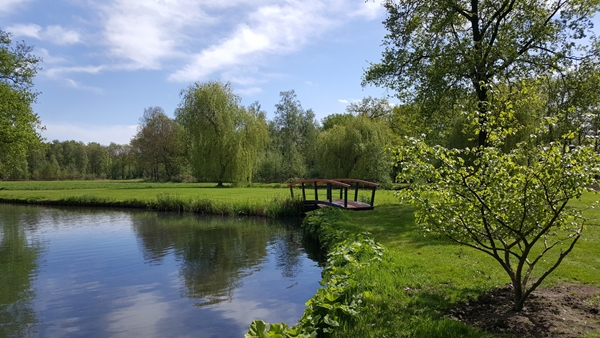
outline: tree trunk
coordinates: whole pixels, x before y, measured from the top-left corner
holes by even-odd
[[[523,308],[523,307],[528,295],[527,292],[527,286],[522,284],[522,278],[518,272],[517,275],[512,281],[514,292],[514,304],[513,311],[520,312]]]

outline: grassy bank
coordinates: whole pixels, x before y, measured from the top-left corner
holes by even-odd
[[[460,322],[444,318],[447,310],[458,303],[474,298],[486,291],[508,284],[510,280],[498,263],[488,256],[473,249],[458,245],[445,238],[437,237],[424,237],[415,225],[412,210],[408,207],[393,205],[383,205],[368,213],[355,213],[346,219],[344,229],[355,233],[367,231],[386,249],[382,264],[358,271],[355,278],[370,294],[359,319],[334,332],[333,337],[490,337],[486,333],[467,327]],[[593,209],[585,213],[590,218],[582,238],[556,271],[545,280],[541,287],[548,287],[560,282],[580,283],[600,286],[600,211]],[[596,200],[598,195],[588,194],[574,204],[582,208]],[[548,267],[549,262],[541,262],[539,269]]]
[[[220,215],[245,215],[275,217],[298,216],[302,213],[302,205],[300,201],[290,199],[288,191],[274,187],[246,188],[215,188],[215,184],[201,183],[149,183],[137,181],[50,181],[46,182],[30,181],[21,182],[0,182],[0,202],[55,205],[143,208],[165,211],[190,212]]]
[[[0,202],[57,205],[123,207],[144,208],[167,211],[191,212],[220,215],[247,215],[273,217],[300,216],[302,212],[301,201],[291,199],[289,190],[286,184],[260,184],[249,187],[231,187],[217,188],[215,183],[159,183],[136,181],[2,181],[0,185]],[[378,191],[375,205],[395,202],[393,193],[388,191]]]
[[[447,317],[448,310],[460,303],[474,299],[485,292],[505,285],[511,281],[498,263],[483,253],[454,243],[443,237],[424,237],[415,224],[412,209],[398,204],[386,204],[368,212],[319,212],[315,218],[312,214],[304,220],[303,228],[309,236],[317,236],[329,254],[322,282],[323,287],[307,304],[307,311],[295,326],[276,325],[268,326],[261,322],[253,322],[246,337],[275,337],[279,335],[290,337],[445,337],[496,337],[487,333]],[[583,236],[573,251],[550,277],[545,280],[541,287],[548,287],[564,282],[587,284],[600,287],[600,211],[593,209],[584,213],[589,219]],[[596,200],[598,195],[588,194],[572,204],[582,208]],[[364,240],[374,238],[375,248],[382,247],[381,260],[374,261],[369,242]],[[539,263],[538,273],[549,266],[549,261]],[[584,337],[599,337],[600,332],[588,332]],[[352,311],[343,311],[342,306],[353,306]],[[344,287],[339,287],[340,280],[344,282]],[[361,306],[354,306],[359,301]]]

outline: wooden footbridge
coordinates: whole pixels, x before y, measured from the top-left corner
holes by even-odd
[[[292,182],[288,184],[292,198],[294,197],[294,188],[301,189],[302,197],[306,208],[316,208],[324,206],[329,206],[353,210],[373,210],[376,190],[379,184],[367,181],[355,179],[308,179]],[[360,196],[361,201],[359,201],[359,188],[370,190],[370,196]],[[353,187],[353,199],[348,200],[348,189]],[[325,190],[324,198],[319,199],[319,190]],[[312,198],[314,192],[314,200]]]

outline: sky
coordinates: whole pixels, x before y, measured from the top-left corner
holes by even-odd
[[[35,89],[41,93],[33,108],[47,129],[42,133],[47,141],[58,140],[127,144],[136,132],[145,108],[159,106],[171,117],[181,100],[180,92],[194,83],[215,80],[230,82],[246,107],[257,100],[271,120],[282,91],[294,90],[304,109],[313,109],[318,121],[330,114],[344,112],[347,105],[368,96],[384,97],[390,94],[384,88],[361,87],[361,76],[370,63],[381,59],[385,12],[377,1],[349,0],[146,0],[0,0],[0,29],[12,33],[13,39],[34,46],[33,53],[43,59],[42,68],[34,79]]]

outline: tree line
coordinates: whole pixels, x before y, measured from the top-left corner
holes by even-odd
[[[360,178],[383,183],[392,182],[399,169],[388,149],[403,145],[408,137],[426,135],[427,143],[443,145],[448,148],[461,148],[478,145],[473,129],[477,126],[468,123],[468,116],[462,112],[478,103],[464,100],[449,106],[444,116],[429,116],[427,107],[431,103],[416,100],[406,104],[392,105],[385,99],[369,97],[348,105],[344,113],[332,114],[318,122],[312,109],[304,109],[294,90],[282,91],[271,121],[258,101],[243,107],[231,84],[212,81],[192,84],[181,92],[182,101],[171,118],[161,107],[155,106],[144,109],[137,132],[129,144],[102,145],[95,142],[85,143],[73,140],[32,143],[24,149],[24,156],[1,174],[4,179],[54,180],[71,179],[145,179],[153,181],[210,181],[221,185],[225,183],[246,184],[252,182],[283,182],[298,178],[349,177]],[[600,69],[591,61],[558,76],[550,76],[497,85],[489,91],[496,97],[511,97],[512,125],[518,131],[508,136],[504,147],[509,148],[526,139],[545,117],[554,119],[543,142],[560,141],[566,146],[591,144],[596,151],[600,150]],[[573,137],[563,138],[568,130]]]
[[[155,106],[144,109],[137,132],[128,144],[111,144],[107,146],[95,142],[85,143],[73,140],[35,143],[27,148],[23,157],[2,174],[4,179],[50,180],[97,179],[145,179],[153,181],[192,181],[241,184],[253,182],[280,182],[309,177],[358,177],[379,182],[390,182],[392,178],[391,154],[384,151],[394,137],[388,121],[392,116],[393,108],[386,99],[366,98],[362,102],[349,105],[345,113],[329,115],[319,124],[312,109],[304,109],[294,90],[280,92],[280,102],[275,105],[274,119],[268,121],[267,114],[257,101],[245,108],[229,83],[212,81],[204,83],[196,83],[181,91],[182,101],[170,118],[161,107]]]

